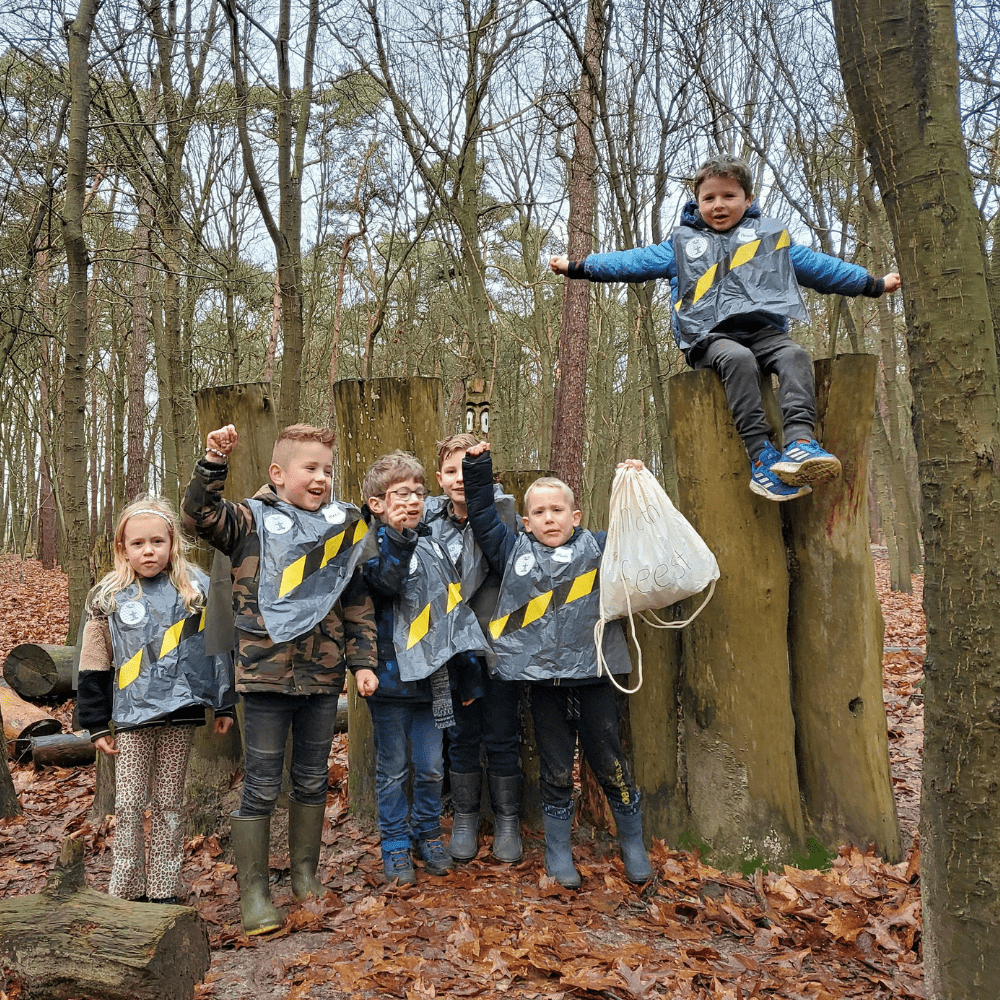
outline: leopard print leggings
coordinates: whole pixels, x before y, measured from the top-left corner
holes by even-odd
[[[183,852],[181,813],[186,772],[195,725],[164,725],[122,732],[115,737],[119,752],[116,763],[116,823],[113,847],[113,865],[108,894],[132,900],[147,895],[151,900],[174,896],[178,891]],[[148,800],[150,807],[150,833],[148,891],[144,829],[144,814]]]

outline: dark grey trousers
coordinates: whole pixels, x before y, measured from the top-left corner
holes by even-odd
[[[770,327],[753,334],[738,333],[712,340],[702,350],[694,349],[689,356],[689,363],[696,369],[713,368],[721,379],[736,427],[751,460],[755,461],[773,434],[764,413],[760,385],[761,374],[776,375],[785,444],[798,439],[814,437],[816,417],[814,368],[810,354],[783,332]],[[776,442],[777,451],[782,451],[782,442]]]

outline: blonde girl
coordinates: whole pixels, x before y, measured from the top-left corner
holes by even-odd
[[[194,728],[205,723],[205,707],[216,710],[215,733],[224,734],[232,724],[234,699],[230,658],[206,655],[203,636],[204,608],[208,584],[206,575],[187,561],[177,517],[165,500],[143,496],[121,511],[114,537],[114,567],[90,592],[81,644],[78,702],[79,719],[101,752],[116,757],[116,827],[109,894],[130,900],[176,903],[183,852],[181,817],[184,783]],[[150,805],[150,842],[148,874],[143,822],[147,800]]]

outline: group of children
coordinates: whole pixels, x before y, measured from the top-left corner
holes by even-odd
[[[267,484],[242,504],[222,498],[237,430],[229,424],[210,433],[183,502],[186,526],[230,558],[237,637],[235,687],[243,701],[245,764],[241,804],[231,819],[245,933],[262,934],[282,926],[282,916],[270,900],[268,874],[270,820],[281,786],[286,740],[291,729],[289,844],[292,892],[296,900],[324,892],[317,871],[337,702],[349,669],[371,712],[376,758],[376,796],[384,872],[401,883],[415,882],[414,852],[428,872],[439,875],[477,854],[483,754],[494,817],[493,856],[509,864],[522,859],[519,699],[526,688],[539,756],[546,873],[567,888],[582,884],[572,858],[573,772],[577,741],[609,800],[628,879],[641,884],[653,876],[641,830],[641,800],[620,742],[616,695],[598,669],[593,630],[599,614],[598,574],[605,536],[582,529],[572,490],[558,478],[542,477],[526,490],[522,519],[494,481],[489,445],[468,434],[453,435],[439,445],[437,479],[444,495],[428,498],[424,469],[414,456],[398,451],[378,459],[364,479],[362,509],[332,498],[333,432],[305,425],[287,427],[275,443]],[[680,228],[659,247],[549,262],[556,273],[605,281],[670,277],[674,288],[675,336],[692,367],[713,367],[719,374],[751,461],[751,490],[772,500],[792,499],[839,471],[839,461],[815,442],[815,393],[809,356],[786,335],[785,317],[802,313],[798,282],[823,291],[876,295],[900,287],[896,273],[876,280],[859,267],[791,245],[782,223],[759,217],[746,164],[724,156],[702,166]],[[203,636],[207,581],[185,558],[177,516],[159,499],[143,499],[123,510],[114,539],[115,568],[91,593],[82,641],[79,689],[80,718],[101,750],[118,756],[112,895],[142,900],[175,902],[181,861],[180,804],[192,732],[213,707],[217,733],[232,726],[234,699],[228,657],[207,654]],[[777,373],[783,420],[784,450],[774,448],[760,402],[760,373]],[[612,675],[631,670],[622,628],[616,623],[604,632],[603,659]],[[448,845],[441,824],[445,731],[454,817]],[[145,867],[142,810],[151,796],[150,865]]]

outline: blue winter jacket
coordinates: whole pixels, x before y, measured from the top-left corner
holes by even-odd
[[[588,255],[582,262],[582,267],[568,276],[602,282],[642,282],[666,277],[670,279],[672,305],[677,303],[677,276],[672,235],[660,244],[623,251]],[[862,267],[794,243],[788,250],[798,284],[822,293],[855,296],[873,292],[875,279]],[[749,311],[738,318],[738,327],[731,319],[726,327],[752,332],[768,326],[787,331],[787,320],[785,316],[759,311]],[[711,229],[699,214],[696,201],[692,200],[682,210],[681,225],[704,231]],[[742,218],[761,218],[761,211],[754,201]],[[675,322],[673,328],[675,341],[682,342]]]

